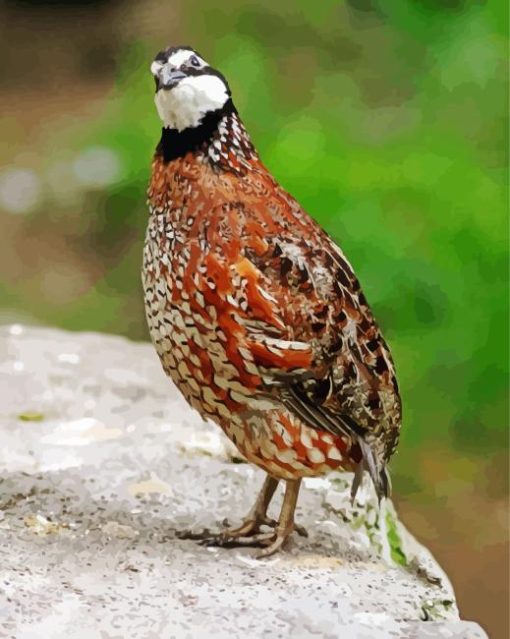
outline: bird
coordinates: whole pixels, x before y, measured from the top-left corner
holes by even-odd
[[[148,193],[149,217],[143,252],[142,281],[148,330],[164,370],[188,402],[205,419],[216,423],[247,461],[265,471],[265,480],[254,504],[240,526],[227,528],[216,533],[184,531],[182,536],[225,547],[250,546],[259,548],[259,557],[266,557],[280,550],[292,533],[307,534],[295,521],[294,515],[302,478],[323,476],[335,470],[354,472],[351,494],[353,500],[366,470],[380,499],[389,496],[391,488],[387,464],[397,447],[401,422],[401,402],[393,359],[347,257],[327,233],[278,182],[262,162],[233,101],[227,78],[190,46],[171,46],[157,53],[150,67],[155,83],[155,105],[163,127],[153,158]],[[279,519],[268,517],[268,507],[280,481],[286,484]]]

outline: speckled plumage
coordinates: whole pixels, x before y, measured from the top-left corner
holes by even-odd
[[[219,424],[243,455],[275,477],[286,479],[320,475],[337,468],[368,470],[380,495],[388,492],[385,464],[396,448],[401,419],[400,399],[391,356],[348,260],[329,236],[276,181],[261,162],[231,101],[204,126],[204,140],[198,135],[188,151],[175,158],[171,150],[182,141],[182,135],[165,129],[155,156],[148,194],[150,213],[144,252],[143,277],[148,328],[164,368],[194,409]]]

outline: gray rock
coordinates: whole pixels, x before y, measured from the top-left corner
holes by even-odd
[[[297,510],[297,520],[308,528],[309,538],[295,537],[286,551],[266,561],[254,561],[251,549],[231,550],[208,548],[175,537],[182,528],[220,528],[226,519],[237,522],[250,507],[264,474],[241,460],[216,426],[206,423],[189,408],[163,374],[151,346],[116,337],[11,326],[0,329],[0,635],[20,639],[208,638],[255,637],[332,638],[447,638],[481,639],[487,635],[474,623],[460,621],[452,586],[429,552],[413,538],[399,521],[390,501],[380,511],[368,480],[364,484],[353,507],[347,494],[351,479],[346,473],[306,481]]]

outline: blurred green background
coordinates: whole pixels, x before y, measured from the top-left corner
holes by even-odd
[[[2,229],[0,323],[19,322],[116,333],[147,340],[139,273],[146,220],[145,191],[160,126],[153,104],[153,81],[148,70],[153,55],[167,44],[190,44],[229,78],[236,104],[267,166],[342,246],[356,270],[393,351],[404,401],[404,427],[399,451],[393,463],[394,489],[401,516],[415,535],[431,548],[454,582],[463,616],[479,621],[495,637],[508,638],[507,453],[508,449],[507,96],[506,54],[508,15],[505,1],[445,0],[223,1],[220,6],[201,0],[192,2],[120,1],[43,2],[10,0],[0,4],[0,54],[4,62],[0,82],[0,209]]]

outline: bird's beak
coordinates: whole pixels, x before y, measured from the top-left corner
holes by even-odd
[[[157,83],[157,90],[162,89],[169,90],[173,88],[183,79],[187,77],[185,73],[178,69],[172,68],[169,64],[165,64],[159,71],[156,77]]]

